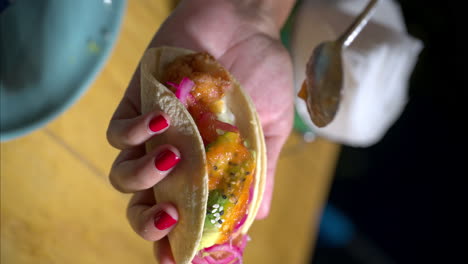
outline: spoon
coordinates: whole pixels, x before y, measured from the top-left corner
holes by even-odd
[[[342,50],[349,46],[369,21],[378,0],[371,0],[365,8],[341,36],[337,40],[324,42],[320,44],[315,48],[311,57],[306,66],[306,79],[299,94],[306,102],[311,119],[317,127],[323,127],[327,125],[334,119],[339,107],[343,88]]]

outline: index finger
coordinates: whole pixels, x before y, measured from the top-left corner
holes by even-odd
[[[140,67],[138,66],[125,92],[124,96],[118,106],[112,117],[112,120],[125,119],[133,118],[141,114],[140,86]]]
[[[149,113],[145,116],[141,115],[140,83],[139,79],[140,75],[139,66],[133,76],[125,92],[123,97],[109,122],[106,134],[108,142],[113,146],[119,149],[125,149],[139,145],[150,137],[153,133],[141,127],[144,126],[148,123],[150,119],[154,118],[154,114]]]

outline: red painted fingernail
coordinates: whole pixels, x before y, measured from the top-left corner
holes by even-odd
[[[177,221],[176,219],[172,218],[169,214],[162,210],[157,213],[156,214],[154,218],[154,224],[157,229],[162,230],[166,229],[174,225]]]
[[[166,149],[157,156],[155,160],[155,164],[156,168],[160,171],[166,171],[172,168],[180,161],[180,157],[175,154],[175,153],[168,149]]]
[[[167,121],[162,115],[158,115],[151,120],[149,124],[149,129],[153,132],[158,132],[168,127],[169,125]]]

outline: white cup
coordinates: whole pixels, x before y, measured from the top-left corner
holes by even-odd
[[[418,55],[422,47],[422,43],[407,34],[400,7],[392,0],[380,0],[372,18],[360,34],[354,41],[343,53],[344,80],[343,95],[336,117],[329,125],[323,128],[316,127],[311,121],[305,104],[300,98],[296,98],[296,109],[299,115],[312,130],[316,134],[346,145],[366,147],[378,142],[401,114],[407,102],[408,81]],[[297,93],[305,78],[305,66],[314,48],[323,41],[334,40],[350,25],[356,16],[367,4],[369,0],[304,0],[299,8],[294,21],[294,27],[291,38],[291,51],[295,75],[295,88]]]

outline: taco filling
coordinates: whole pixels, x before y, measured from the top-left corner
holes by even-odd
[[[252,197],[255,167],[255,152],[251,150],[235,125],[235,118],[227,106],[224,99],[226,93],[232,84],[231,77],[225,69],[218,65],[213,57],[206,53],[197,53],[179,57],[167,66],[162,79],[185,106],[193,118],[196,124],[204,143],[208,169],[208,186],[209,192],[206,215],[201,243],[194,263],[213,263],[208,261],[216,260],[220,263],[240,263],[247,236],[240,234],[240,228],[247,218],[249,204]]]

